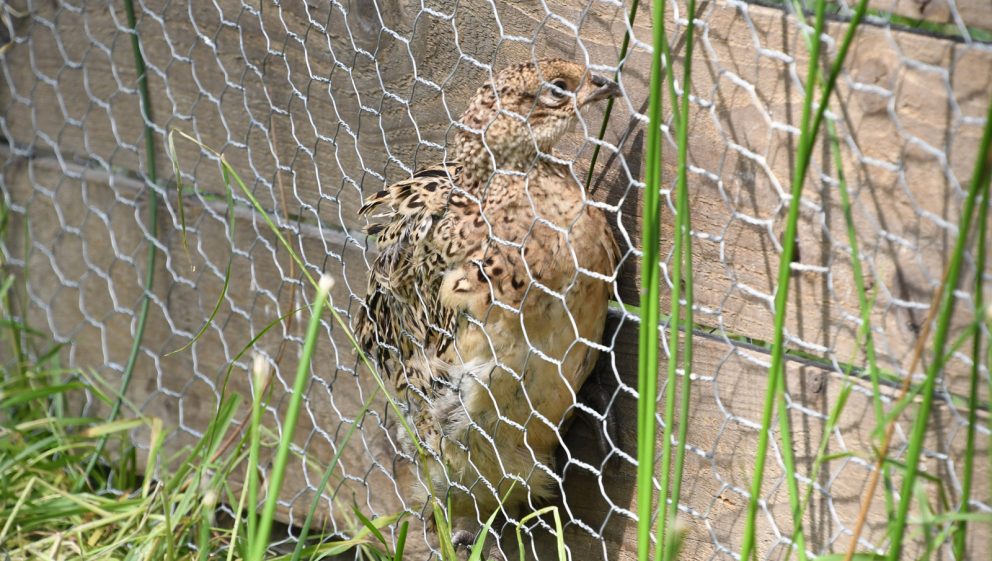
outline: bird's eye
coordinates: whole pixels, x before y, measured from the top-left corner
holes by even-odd
[[[561,107],[571,98],[567,80],[560,78],[548,82],[549,86],[545,88],[540,97],[540,102],[547,107]]]

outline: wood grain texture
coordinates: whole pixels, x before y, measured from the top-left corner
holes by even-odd
[[[19,271],[28,273],[29,322],[68,342],[66,362],[91,367],[111,382],[119,377],[133,329],[146,244],[141,225],[148,202],[141,182],[44,158],[28,160],[7,155],[3,176],[14,210],[8,248],[28,247],[27,257],[15,252],[12,258]],[[178,230],[164,229],[159,241],[172,258],[159,261],[149,324],[129,398],[144,414],[176,423],[167,447],[174,451],[195,441],[214,414],[228,362],[256,332],[288,307],[288,260],[253,214],[239,211],[233,241],[227,237],[222,205],[188,205],[190,259],[186,260]],[[696,335],[687,464],[681,515],[687,528],[685,559],[704,559],[739,549],[769,357],[740,345],[702,334]],[[636,324],[613,318],[603,341],[614,351],[604,355],[592,380],[580,396],[586,407],[602,413],[602,405],[587,399],[597,391],[607,396],[606,418],[578,416],[564,433],[557,469],[563,476],[559,503],[573,557],[588,559],[633,559],[635,555],[634,509],[635,451]],[[323,335],[295,442],[308,461],[291,464],[280,510],[284,519],[298,521],[308,507],[313,489],[344,434],[375,386],[365,371],[354,369],[355,359],[336,327]],[[870,385],[852,378],[853,390],[826,452],[847,453],[824,464],[804,518],[813,552],[836,551],[846,543],[836,532],[852,525],[866,481],[874,427]],[[367,514],[387,514],[414,507],[402,500],[413,481],[408,464],[397,457],[391,415],[378,398],[342,457],[343,464],[332,481],[338,488],[337,503],[326,502],[318,517],[340,531],[348,532],[348,508],[355,503]],[[786,377],[793,440],[799,476],[809,479],[829,412],[846,380],[839,373],[790,360]],[[927,436],[926,473],[937,477],[926,484],[931,497],[954,490],[940,481],[960,481],[965,434],[963,417],[942,398],[938,402]],[[773,450],[763,492],[769,510],[761,519],[759,553],[775,556],[784,545],[774,536],[789,535],[788,500],[777,453]],[[291,326],[277,326],[258,347],[279,360],[275,373],[277,396],[288,390],[302,340],[300,318]],[[221,290],[217,263],[225,261],[233,246],[236,258],[230,291],[212,327],[190,350],[164,357],[198,330]],[[364,273],[358,253],[341,257],[329,255],[324,268],[338,279],[333,297],[340,309],[349,297],[341,281]],[[534,527],[524,543],[533,559],[552,559],[553,537]],[[884,501],[880,493],[871,514],[866,539],[875,544],[884,540]],[[247,359],[237,361],[227,392],[250,397]],[[979,438],[976,498],[988,496],[986,439]],[[336,235],[304,228],[295,237],[300,248],[321,248]],[[277,398],[265,415],[265,425],[278,432],[286,400]],[[503,527],[503,551],[516,559],[515,527]],[[409,551],[426,553],[423,529],[415,524]],[[973,537],[976,548],[991,536],[981,526]],[[901,454],[905,447],[905,431],[898,432],[894,447]],[[884,386],[883,401],[890,402],[897,390]],[[138,432],[135,440],[140,447],[148,435]]]
[[[491,67],[534,56],[564,56],[612,67],[626,27],[621,7],[596,2],[588,7],[528,2],[494,5],[485,0],[471,0],[454,9],[440,4],[426,11],[409,2],[356,3],[320,9],[299,3],[247,7],[239,2],[148,5],[139,25],[148,64],[162,176],[170,176],[164,144],[166,131],[178,127],[218,150],[244,175],[264,205],[306,223],[355,233],[362,196],[424,164],[440,161],[450,124]],[[868,25],[860,31],[833,107],[843,141],[845,174],[851,184],[857,228],[870,288],[877,292],[872,316],[883,367],[898,373],[908,365],[909,352],[948,253],[980,130],[978,120],[992,91],[992,50]],[[805,76],[806,50],[792,20],[774,8],[708,3],[699,11],[700,37],[694,56],[690,150],[698,319],[702,324],[758,340],[771,340],[772,307],[802,96],[799,76]],[[65,158],[98,161],[105,167],[140,170],[141,130],[129,41],[121,28],[122,14],[88,3],[82,10],[41,5],[17,27],[21,41],[6,55],[3,130],[12,143],[40,154],[54,150]],[[843,216],[834,184],[809,181],[805,191],[787,327],[790,346],[834,361],[857,361],[856,331],[858,310]],[[641,7],[622,81],[626,96],[617,105],[591,192],[613,210],[616,233],[628,255],[618,275],[618,299],[637,303],[638,208],[650,33],[648,7]],[[177,143],[180,168],[202,193],[222,193],[210,154],[189,143]],[[575,161],[576,177],[584,178],[599,114],[590,112],[561,150]],[[824,143],[815,153],[811,176],[838,177]],[[667,196],[662,218],[662,255],[671,254],[673,205]],[[664,155],[665,188],[673,185],[676,152],[669,136]],[[684,49],[670,19],[667,24],[676,39],[676,72]],[[826,31],[836,40],[844,25],[832,22]],[[950,382],[956,394],[966,387],[960,376]],[[951,364],[949,372],[962,373],[967,365]]]
[[[488,72],[512,61],[549,56],[585,59],[606,72],[615,65],[626,26],[624,7],[606,2],[462,2],[348,1],[329,6],[301,2],[265,3],[222,0],[189,4],[153,0],[140,3],[139,29],[149,70],[159,167],[168,194],[160,214],[162,248],[149,327],[132,398],[144,411],[172,420],[178,428],[170,446],[188,444],[204,426],[219,393],[218,376],[250,337],[311,292],[256,214],[239,210],[234,242],[226,235],[221,183],[214,158],[186,141],[176,144],[187,196],[179,202],[164,146],[167,131],[178,127],[222,152],[286,229],[312,274],[327,270],[338,278],[334,305],[347,314],[364,293],[368,259],[356,211],[363,197],[420,166],[442,160],[450,124]],[[775,283],[806,68],[805,46],[793,20],[772,8],[716,2],[703,4],[693,66],[689,157],[698,322],[718,336],[697,351],[690,458],[698,477],[688,488],[690,559],[736,551],[757,432],[753,428],[765,381],[761,355],[731,345],[725,335],[764,341],[771,339]],[[32,4],[29,17],[14,19],[15,43],[0,62],[0,130],[18,156],[5,155],[4,184],[14,203],[14,231],[28,227],[31,251],[20,265],[28,272],[33,321],[70,345],[67,360],[119,378],[133,330],[143,274],[146,190],[135,177],[146,171],[131,49],[122,11],[94,2]],[[873,308],[872,320],[882,368],[902,375],[949,250],[992,90],[992,48],[868,25],[859,31],[833,104]],[[804,192],[787,325],[788,346],[833,363],[864,363],[856,337],[858,309],[834,167],[823,143],[814,152],[813,175]],[[627,96],[617,104],[590,191],[609,211],[626,258],[618,276],[617,299],[636,304],[643,144],[651,34],[649,7],[643,3],[621,82]],[[339,332],[329,326],[310,398],[297,443],[316,463],[291,472],[283,513],[296,519],[309,502],[309,491],[371,387]],[[593,551],[592,558],[632,558],[632,464],[601,468],[593,456],[591,470],[573,461],[564,484],[572,551]],[[402,461],[397,463],[388,415],[368,419],[346,457],[342,495],[379,515],[403,506]],[[867,471],[856,460],[832,462],[829,494],[817,492],[807,517],[823,550],[842,548]],[[833,371],[791,363],[789,383],[797,405],[797,444],[809,457],[840,382]],[[632,455],[634,351],[632,326],[626,324],[614,343],[614,360],[599,375],[616,393],[618,448]],[[961,415],[945,403],[935,417],[927,459],[931,473],[960,474]],[[273,329],[260,345],[279,362],[279,380],[288,388],[301,338],[299,317],[292,326]],[[601,116],[598,109],[588,114],[561,148],[583,181]],[[670,134],[665,140],[662,248],[669,287],[676,150]],[[835,440],[863,453],[870,451],[867,394],[858,389],[858,403]],[[214,325],[190,351],[164,357],[196,333],[214,305],[233,242],[235,279]],[[967,359],[958,352],[943,374],[941,396],[965,394]],[[595,449],[596,436],[577,421],[568,437],[577,459]],[[987,1],[955,3],[965,22],[989,22]],[[770,519],[785,520],[785,488],[771,486]],[[179,238],[178,205],[183,204],[191,227],[188,255]],[[232,390],[248,396],[245,358],[236,367]],[[676,73],[681,73],[683,46],[670,13],[666,25],[675,40]],[[955,320],[958,328],[970,321],[971,301],[963,296]],[[831,22],[827,52],[833,56],[844,25]],[[777,533],[763,525],[762,552],[772,552]],[[883,539],[875,521],[870,540]]]
[[[870,8],[878,11],[883,15],[892,14],[915,20],[943,24],[950,24],[957,28],[962,25],[986,31],[992,30],[992,4],[983,0],[872,0],[869,4]]]

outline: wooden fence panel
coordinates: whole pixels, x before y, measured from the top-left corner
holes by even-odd
[[[521,3],[493,12],[488,1],[462,3],[449,21],[400,2],[385,2],[381,12],[355,3],[346,19],[338,7],[322,14],[300,6],[249,8],[235,1],[179,6],[172,2],[139,24],[148,61],[161,176],[169,177],[164,131],[183,129],[219,151],[247,177],[266,206],[308,223],[355,232],[362,224],[356,213],[363,197],[421,165],[441,160],[448,126],[486,74],[465,59],[497,64],[530,54],[528,42],[496,41],[501,34],[535,38],[539,56],[589,57],[595,63],[613,65],[626,25],[618,7],[595,3],[578,34],[544,12],[541,2]],[[860,243],[872,286],[879,288],[872,315],[884,367],[899,373],[907,366],[913,341],[950,246],[964,185],[973,165],[983,109],[992,89],[992,51],[934,37],[870,26],[861,29],[834,105],[844,142],[844,171],[850,182]],[[805,75],[806,53],[795,26],[778,9],[709,3],[701,9],[702,33],[694,59],[691,147],[698,315],[701,323],[732,335],[771,340],[771,309],[803,92],[796,77]],[[142,136],[130,49],[120,13],[88,6],[79,13],[45,6],[31,16],[47,25],[30,25],[30,43],[7,54],[8,88],[0,91],[7,112],[5,132],[16,144],[95,160],[115,168],[144,169],[139,157]],[[790,347],[843,362],[855,360],[858,311],[844,221],[836,187],[810,180],[805,191],[788,325]],[[637,114],[646,111],[649,16],[644,6],[633,29],[635,39],[623,78],[626,99],[618,103],[606,140],[624,149],[608,156],[591,189],[595,197],[617,207],[617,236],[630,252],[639,248],[638,206],[643,126]],[[177,142],[180,167],[203,192],[223,193],[209,156],[190,143]],[[636,257],[629,253],[618,279],[618,299],[637,304]],[[575,135],[564,153],[576,155],[579,178],[593,146]],[[824,143],[815,155],[813,174],[837,177]],[[663,215],[662,252],[670,254],[674,215],[668,205]],[[665,177],[674,178],[674,148],[665,152]],[[591,113],[580,132],[597,130],[599,116]],[[967,385],[960,375],[949,382],[959,395]],[[562,19],[574,21],[583,13],[563,8]],[[845,26],[832,22],[827,31],[837,39]]]
[[[4,176],[15,209],[10,246],[30,248],[24,268],[29,276],[30,323],[48,329],[59,340],[71,341],[69,362],[94,367],[106,380],[115,380],[126,361],[127,346],[114,343],[132,339],[146,244],[141,225],[148,205],[141,183],[45,158],[28,160],[9,157]],[[188,205],[188,259],[178,230],[164,230],[160,240],[170,259],[160,260],[155,279],[153,306],[133,384],[126,397],[147,416],[175,421],[176,430],[168,445],[172,451],[193,443],[214,415],[228,364],[260,327],[279,319],[276,310],[295,307],[313,291],[288,274],[288,259],[251,213],[237,213],[232,284],[212,328],[187,351],[166,356],[196,333],[221,291],[216,264],[226,261],[231,245],[222,204]],[[767,372],[767,354],[697,334],[693,374],[687,479],[681,504],[687,530],[686,559],[707,559],[723,550],[738,551]],[[560,506],[569,524],[567,542],[572,551],[603,550],[608,559],[634,559],[636,550],[634,487],[636,476],[636,418],[626,413],[635,410],[636,364],[636,324],[613,319],[604,338],[614,349],[591,380],[612,394],[611,432],[602,434],[579,420],[566,434]],[[295,441],[309,461],[294,464],[288,473],[281,512],[286,520],[296,520],[309,506],[313,490],[344,432],[376,385],[363,369],[354,370],[355,357],[337,328],[329,328],[312,369],[314,375]],[[865,463],[873,448],[871,387],[855,377],[853,392],[826,450],[831,454],[850,453],[826,463],[805,515],[813,550],[828,549],[837,537],[830,528],[838,520],[853,521],[870,472]],[[343,465],[333,481],[341,483],[340,502],[320,510],[319,518],[347,532],[347,508],[353,501],[375,515],[416,507],[402,501],[407,486],[413,484],[408,464],[396,457],[394,426],[382,400],[378,399],[342,458]],[[839,373],[789,361],[786,376],[798,473],[804,482],[811,478],[826,419],[845,381]],[[939,401],[927,440],[927,472],[939,478],[960,478],[965,433],[955,409]],[[288,388],[302,341],[299,322],[278,327],[257,346],[274,359],[276,388]],[[759,530],[764,536],[788,535],[788,502],[778,457],[774,452],[762,492],[771,510]],[[341,261],[329,257],[326,270],[345,279],[365,273],[359,255],[346,254]],[[247,357],[236,363],[226,391],[251,399]],[[883,540],[886,518],[881,491],[869,518],[868,541]],[[319,251],[333,236],[303,228],[297,238],[300,247]],[[552,551],[553,537],[538,530],[525,545],[543,557]],[[286,400],[279,400],[267,411],[265,424],[278,431]],[[423,529],[415,526],[410,553],[424,552]],[[333,294],[336,305],[348,301],[348,289],[339,281]],[[988,477],[976,477],[975,496],[988,496]],[[769,538],[758,546],[762,556],[784,546]],[[507,529],[502,544],[514,559],[515,535]],[[987,439],[979,439],[978,458],[986,458]],[[886,386],[883,400],[890,403],[897,391]],[[981,526],[974,543],[992,538]],[[137,432],[137,445],[147,447],[146,435]],[[610,450],[601,450],[599,439],[607,437]],[[900,434],[893,446],[903,448],[906,438]],[[282,295],[282,308],[268,297]],[[288,286],[296,286],[295,306]]]
[[[960,33],[959,27],[963,25],[979,32],[989,32],[992,28],[992,5],[981,0],[943,0],[929,1],[907,0],[872,0],[869,4],[869,8],[885,14],[892,14],[913,20],[953,26],[955,33]],[[926,29],[925,25],[920,27]]]
[[[226,232],[223,184],[213,155],[184,140],[175,145],[187,192],[181,201],[165,147],[168,130],[180,129],[221,151],[287,233],[312,275],[327,272],[337,279],[333,302],[345,315],[356,310],[370,258],[356,211],[364,196],[426,164],[442,160],[451,125],[491,66],[533,56],[585,57],[606,72],[615,65],[627,24],[618,4],[463,1],[454,7],[405,1],[271,4],[230,0],[183,3],[143,1],[138,27],[148,68],[159,175],[164,193],[152,313],[130,398],[146,413],[175,421],[177,447],[196,438],[216,405],[222,373],[252,336],[313,294],[298,269],[240,195],[233,239]],[[697,316],[702,333],[694,367],[690,468],[699,476],[686,486],[689,558],[706,559],[738,550],[767,364],[760,346],[772,337],[772,306],[808,58],[796,21],[776,8],[726,1],[701,4],[691,86],[690,176]],[[0,64],[0,130],[12,148],[4,154],[3,184],[14,206],[12,231],[30,241],[26,256],[7,243],[28,279],[31,319],[61,340],[72,340],[68,359],[115,379],[125,363],[142,289],[148,192],[137,176],[147,173],[131,43],[122,9],[97,2],[32,4],[13,23],[14,41]],[[841,138],[843,170],[850,186],[882,369],[904,376],[912,349],[950,249],[992,89],[992,50],[988,46],[868,24],[859,31],[831,108]],[[856,336],[859,312],[844,217],[835,183],[838,174],[824,141],[817,148],[805,190],[787,320],[788,347],[817,364],[790,362],[788,378],[797,450],[808,474],[827,411],[843,382],[832,365],[864,362]],[[617,103],[589,192],[607,206],[626,257],[617,279],[617,300],[638,303],[642,158],[651,34],[649,3],[642,3],[621,82],[626,96]],[[561,506],[570,514],[569,543],[619,560],[633,557],[633,464],[634,420],[615,418],[619,439],[608,468],[594,456],[569,466]],[[329,327],[317,364],[335,366],[316,372],[297,443],[315,463],[290,473],[284,513],[298,517],[337,441],[373,387],[338,328]],[[818,550],[841,549],[864,485],[871,446],[870,391],[860,386],[831,445],[863,456],[832,460],[806,514]],[[345,461],[345,494],[378,515],[398,511],[408,475],[395,460],[388,414],[367,420]],[[969,360],[958,352],[943,373],[941,402],[927,443],[929,472],[959,478],[964,419],[950,403],[967,393]],[[632,411],[636,356],[634,326],[626,319],[613,340],[614,358],[596,377],[616,391],[613,411]],[[960,17],[970,27],[991,21],[985,1],[918,5],[899,1],[892,12],[938,23]],[[271,331],[259,344],[277,363],[278,382],[289,387],[302,334],[298,318]],[[676,150],[667,135],[663,165],[662,251],[669,285]],[[601,116],[588,113],[561,149],[584,179]],[[787,500],[774,466],[766,481],[769,505],[761,535],[782,536]],[[213,326],[189,350],[166,356],[198,332],[219,296],[231,247],[233,280]],[[597,437],[576,422],[568,449],[582,457],[596,447]],[[230,389],[249,396],[246,357],[237,362]],[[681,75],[684,49],[670,14],[665,26],[676,39],[675,71]],[[832,20],[826,49],[832,57],[846,24]],[[867,540],[882,541],[884,512],[875,510]],[[970,300],[961,299],[955,333],[971,321]],[[179,205],[190,223],[188,251],[181,246]],[[783,546],[771,537],[760,545],[763,555]],[[281,403],[268,412],[276,428]]]

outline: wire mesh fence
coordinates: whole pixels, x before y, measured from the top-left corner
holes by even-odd
[[[175,426],[168,443],[174,450],[200,437],[223,392],[250,393],[250,345],[270,359],[277,396],[289,390],[303,340],[300,310],[314,294],[305,274],[334,276],[333,306],[349,318],[360,312],[376,250],[358,210],[371,195],[429,165],[447,162],[460,115],[480,85],[511,64],[561,56],[617,80],[621,90],[601,140],[602,108],[586,108],[555,152],[572,179],[587,187],[589,205],[604,211],[620,248],[604,338],[585,345],[602,350],[596,369],[576,398],[574,422],[549,423],[560,446],[547,467],[571,559],[621,559],[633,556],[637,332],[639,217],[651,47],[650,7],[628,1],[489,1],[176,2],[138,1],[136,25],[150,93],[149,119],[143,119],[130,30],[122,8],[97,2],[4,2],[0,130],[4,135],[3,194],[9,220],[1,256],[25,281],[23,315],[65,345],[66,363],[95,370],[115,388],[129,367],[131,342],[145,322],[126,398],[139,410]],[[802,203],[787,322],[786,389],[798,479],[812,490],[804,516],[810,553],[843,552],[852,536],[874,460],[876,407],[891,408],[909,371],[912,354],[954,239],[992,88],[992,12],[986,2],[876,2],[856,38],[828,113],[841,147],[836,161],[826,140],[818,144]],[[689,151],[697,328],[686,476],[679,512],[688,532],[682,555],[692,559],[731,559],[739,551],[758,437],[774,314],[773,299],[808,58],[801,25],[788,7],[724,0],[699,4],[692,82],[673,84],[677,95],[689,94]],[[410,490],[422,485],[398,436],[399,426],[340,326],[327,320],[293,449],[298,454],[280,504],[290,540],[346,430],[358,423],[318,513],[336,533],[355,532],[352,505],[367,515],[424,512]],[[972,356],[961,346],[943,369],[925,444],[923,496],[948,511],[960,502]],[[758,517],[759,557],[783,560],[791,548],[793,531],[779,438],[775,438]],[[837,187],[841,171],[850,185],[856,235],[870,299],[870,326],[883,382],[875,388],[868,379],[849,239]],[[294,262],[248,196],[235,189],[232,215],[214,151],[176,139],[176,177],[166,150],[170,130],[182,130],[225,157],[302,261]],[[665,98],[661,278],[671,288],[674,158],[670,101]],[[990,514],[987,405],[978,411],[978,470],[970,508]],[[859,546],[881,552],[887,542],[886,492],[879,488]],[[529,523],[524,548],[535,559],[554,559],[551,525],[543,519]],[[679,76],[687,21],[684,4],[670,1],[666,23]],[[839,2],[821,40],[832,57],[852,6]],[[971,280],[958,291],[957,334],[973,323]],[[913,411],[899,414],[891,457],[903,458]],[[980,526],[969,535],[974,559],[989,545],[989,528]],[[277,397],[267,409],[265,423],[279,434],[284,401]],[[980,403],[988,404],[990,380],[987,362],[980,365]],[[155,170],[145,154],[144,125],[153,129]],[[516,555],[511,524],[502,544],[506,556]],[[925,540],[914,534],[907,556],[924,552]],[[846,402],[834,427],[830,413],[843,394]],[[420,559],[433,548],[421,527]],[[968,255],[964,279],[975,279],[974,258]],[[158,255],[147,276],[150,246]],[[601,151],[590,174],[591,153]]]

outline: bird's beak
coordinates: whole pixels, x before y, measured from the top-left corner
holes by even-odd
[[[590,81],[593,87],[579,100],[581,107],[589,103],[600,100],[619,96],[621,92],[619,85],[615,82],[593,73],[590,77]]]

